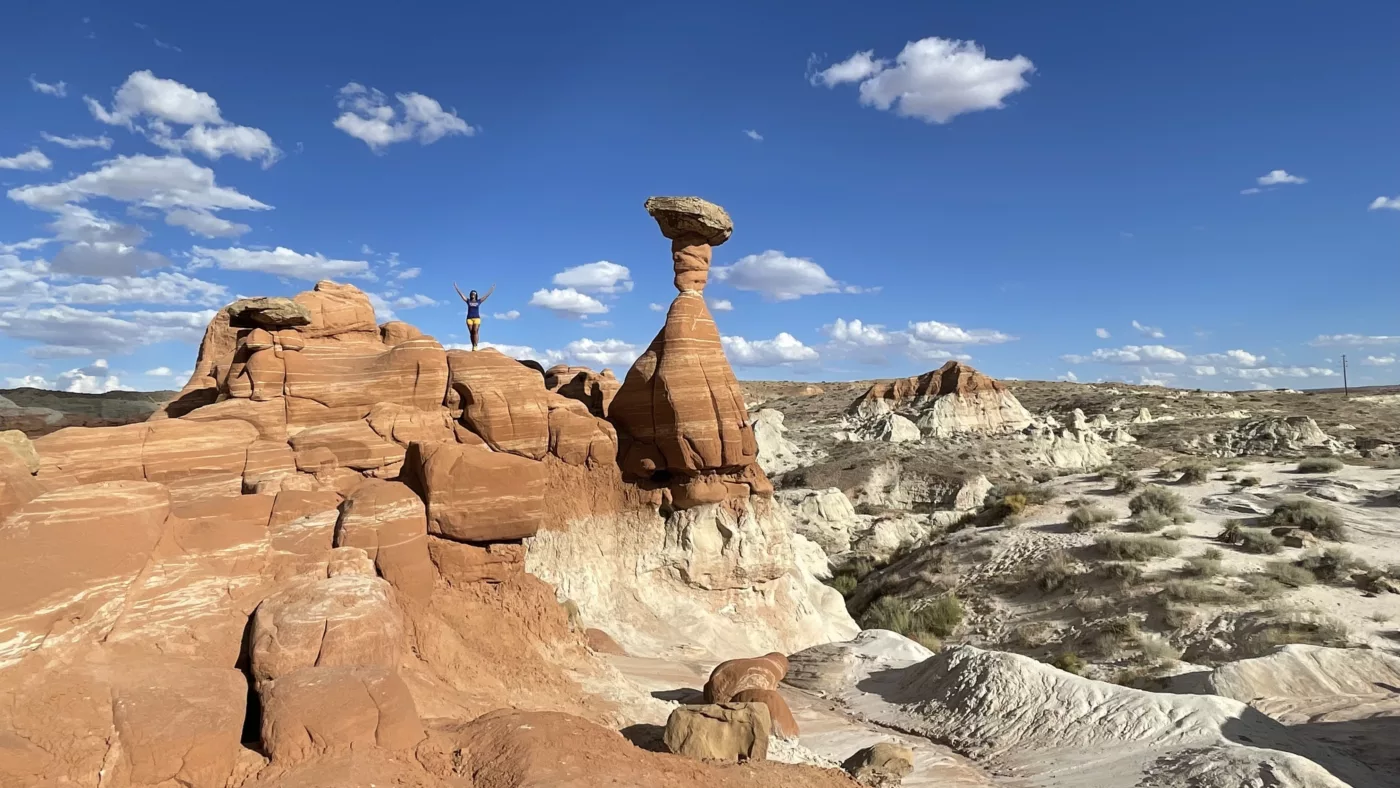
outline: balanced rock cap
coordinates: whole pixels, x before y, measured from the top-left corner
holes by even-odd
[[[242,328],[258,328],[273,329],[303,326],[311,324],[311,313],[306,307],[290,298],[282,297],[258,297],[238,300],[228,307],[231,326]]]
[[[733,228],[732,220],[722,207],[697,197],[651,197],[646,200],[645,207],[649,214],[656,219],[664,236],[673,240],[688,235],[699,235],[711,246],[720,245],[730,238]]]

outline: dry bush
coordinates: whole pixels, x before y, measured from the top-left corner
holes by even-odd
[[[1096,525],[1111,521],[1116,517],[1115,513],[1110,509],[1104,506],[1096,504],[1080,505],[1072,511],[1067,518],[1067,526],[1072,532],[1080,533],[1088,531]]]
[[[1262,480],[1257,476],[1245,476],[1239,480],[1239,485],[1242,487],[1252,487],[1260,485]]]
[[[1207,482],[1213,469],[1212,465],[1202,462],[1186,463],[1180,467],[1181,475],[1177,481],[1182,484],[1193,485]]]
[[[1323,614],[1299,612],[1282,613],[1246,638],[1243,644],[1244,656],[1261,656],[1270,652],[1279,645],[1304,644],[1334,647],[1345,647],[1349,641],[1350,633],[1344,622]]]
[[[1048,664],[1066,672],[1077,675],[1081,674],[1085,667],[1083,660],[1074,651],[1066,651],[1058,654],[1049,660]]]
[[[1138,638],[1138,646],[1144,658],[1156,664],[1178,660],[1181,656],[1181,651],[1175,647],[1163,637],[1154,633],[1142,633]]]
[[[1063,551],[1052,551],[1046,555],[1043,561],[1029,569],[1026,580],[1044,593],[1051,593],[1065,587],[1079,572],[1078,566],[1070,556]]]
[[[1273,554],[1278,552],[1282,549],[1283,543],[1281,539],[1261,529],[1245,527],[1237,520],[1228,523],[1217,537],[1219,541],[1239,547],[1242,551],[1257,554]]]
[[[1162,530],[1174,522],[1171,518],[1154,510],[1144,510],[1128,521],[1125,527],[1129,530],[1144,533],[1154,533]]]
[[[1310,532],[1322,539],[1333,541],[1345,541],[1347,536],[1346,527],[1340,513],[1331,506],[1307,498],[1295,497],[1279,503],[1270,514],[1263,518],[1262,523],[1267,526],[1300,528]]]
[[[1112,490],[1118,494],[1126,494],[1135,492],[1141,488],[1143,483],[1138,475],[1131,471],[1123,470],[1112,474],[1111,478],[1114,483]]]
[[[1338,548],[1328,548],[1320,551],[1315,550],[1305,553],[1298,561],[1298,566],[1314,575],[1317,580],[1330,584],[1340,585],[1350,583],[1353,573],[1366,572],[1371,568],[1366,562],[1357,559],[1344,549]]]
[[[1333,457],[1316,457],[1303,459],[1297,465],[1297,473],[1331,473],[1339,471],[1345,466],[1341,460]]]
[[[1137,516],[1149,511],[1156,513],[1170,519],[1174,523],[1188,522],[1192,519],[1184,509],[1183,499],[1175,492],[1159,486],[1151,485],[1142,490],[1130,500],[1129,507],[1132,514]]]
[[[1221,552],[1212,548],[1200,555],[1190,557],[1186,559],[1186,565],[1182,570],[1184,574],[1191,577],[1204,578],[1214,577],[1220,575],[1222,571]]]
[[[1269,562],[1265,570],[1265,574],[1282,585],[1294,588],[1299,588],[1316,583],[1319,578],[1307,568],[1284,561]]]
[[[1150,559],[1176,556],[1181,548],[1173,542],[1159,537],[1136,537],[1113,534],[1100,537],[1096,540],[1095,545],[1103,555],[1110,559],[1124,561],[1145,561]]]
[[[1243,600],[1242,595],[1235,590],[1203,581],[1185,580],[1172,580],[1163,585],[1163,596],[1172,601],[1194,604],[1229,605],[1237,604]]]
[[[1173,527],[1165,530],[1161,533],[1162,537],[1175,541],[1179,541],[1188,536],[1188,532],[1184,529],[1180,527]]]

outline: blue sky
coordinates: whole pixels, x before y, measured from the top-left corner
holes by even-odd
[[[1344,352],[1356,383],[1395,382],[1400,195],[1397,3],[880,3],[711,3],[700,6],[537,3],[479,10],[431,5],[240,3],[236,11],[204,3],[23,3],[0,34],[0,381],[81,390],[179,387],[211,311],[240,295],[294,295],[324,276],[361,285],[389,312],[450,344],[467,341],[452,283],[484,291],[495,282],[482,337],[521,354],[623,371],[654,334],[673,295],[667,244],[641,206],[651,194],[696,194],[726,206],[736,223],[706,290],[740,377],[824,380],[912,375],[959,357],[1000,378],[1145,381],[1219,389],[1332,386]]]

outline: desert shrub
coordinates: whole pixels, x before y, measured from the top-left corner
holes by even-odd
[[[1100,552],[1108,558],[1123,561],[1144,561],[1154,558],[1172,557],[1178,554],[1180,549],[1174,542],[1158,537],[1136,537],[1111,534],[1098,538],[1095,543]]]
[[[1174,541],[1178,541],[1184,539],[1188,535],[1185,529],[1178,527],[1172,527],[1174,528],[1169,528],[1162,532],[1163,537]]]
[[[1140,632],[1138,620],[1130,616],[1119,616],[1099,622],[1097,629],[1098,634],[1105,635],[1118,639],[1136,638]]]
[[[1185,628],[1194,622],[1197,616],[1196,608],[1169,603],[1164,608],[1162,612],[1162,621],[1168,628],[1179,630]]]
[[[1270,514],[1263,518],[1263,524],[1268,526],[1301,528],[1312,533],[1322,539],[1333,541],[1345,541],[1347,534],[1346,527],[1340,514],[1333,508],[1320,502],[1305,498],[1291,498],[1278,504]]]
[[[1242,538],[1244,531],[1243,525],[1237,520],[1233,520],[1228,522],[1217,536],[1217,540],[1229,544],[1238,544]]]
[[[1331,584],[1344,584],[1350,581],[1352,574],[1369,570],[1370,568],[1365,562],[1355,558],[1348,551],[1338,548],[1329,548],[1319,551],[1309,551],[1299,559],[1298,566],[1313,574],[1319,581]]]
[[[1290,588],[1272,577],[1264,575],[1255,575],[1245,579],[1244,593],[1254,599],[1271,599],[1284,595]]]
[[[1235,590],[1203,581],[1189,580],[1171,580],[1163,586],[1163,593],[1167,599],[1181,603],[1224,605],[1237,604],[1241,599],[1241,595]]]
[[[1173,520],[1168,516],[1151,509],[1140,512],[1127,522],[1126,527],[1130,530],[1143,533],[1155,533],[1172,524]]]
[[[1284,561],[1269,562],[1265,570],[1267,576],[1285,586],[1297,588],[1313,584],[1318,580],[1317,576],[1307,568]]]
[[[1125,494],[1135,492],[1142,487],[1142,482],[1139,476],[1134,472],[1127,470],[1122,470],[1112,474],[1111,478],[1113,482],[1113,492],[1120,494]]]
[[[1222,563],[1219,556],[1211,556],[1207,554],[1192,556],[1186,559],[1186,564],[1182,571],[1188,576],[1202,578],[1215,577],[1222,573]]]
[[[1041,563],[1031,568],[1027,579],[1037,588],[1045,593],[1050,593],[1065,587],[1068,583],[1078,572],[1077,566],[1069,555],[1062,551],[1053,551],[1046,555]]]
[[[1245,638],[1244,649],[1249,657],[1268,653],[1278,646],[1290,644],[1305,644],[1338,647],[1346,646],[1351,633],[1343,622],[1325,615],[1299,612],[1283,614],[1268,622],[1257,631]]]
[[[1141,569],[1133,563],[1123,562],[1105,562],[1094,569],[1094,577],[1106,583],[1117,586],[1130,586],[1140,582],[1142,575]]]
[[[838,591],[844,598],[848,598],[855,590],[860,581],[852,574],[843,572],[834,574],[826,584]]]
[[[926,605],[914,611],[913,622],[916,626],[916,630],[929,632],[939,637],[945,637],[952,634],[963,620],[965,613],[960,600],[951,593],[936,598]]]
[[[1181,655],[1181,651],[1173,646],[1164,638],[1153,633],[1144,633],[1138,636],[1138,646],[1144,658],[1155,663],[1167,662],[1179,659]]]
[[[1011,643],[1025,649],[1032,649],[1041,647],[1049,643],[1053,634],[1053,628],[1046,622],[1029,622],[1015,627],[1011,633]]]
[[[1084,670],[1085,665],[1082,659],[1074,652],[1070,651],[1066,651],[1058,654],[1049,660],[1049,664],[1063,671],[1078,675]]]
[[[988,494],[990,499],[1004,499],[1010,496],[1021,496],[1027,505],[1041,505],[1049,502],[1054,499],[1055,492],[1045,487],[1017,482],[1011,482],[998,485]]]
[[[1242,487],[1253,487],[1261,484],[1261,479],[1257,476],[1245,476],[1239,480],[1238,484]]]
[[[1297,466],[1297,472],[1302,473],[1332,473],[1341,470],[1345,464],[1339,459],[1332,457],[1314,457],[1301,460]]]
[[[1183,522],[1188,521],[1181,496],[1170,490],[1156,485],[1152,485],[1145,488],[1131,499],[1129,503],[1130,512],[1134,515],[1139,515],[1147,511],[1152,511],[1169,518],[1174,522]]]
[[[1113,520],[1115,516],[1114,512],[1106,507],[1094,504],[1078,506],[1068,515],[1067,524],[1070,530],[1076,532],[1084,532],[1090,530],[1093,526]]]
[[[942,642],[940,638],[932,632],[922,631],[916,631],[906,635],[911,639],[919,643],[932,651],[936,651],[940,650],[942,646]]]
[[[1279,552],[1283,545],[1282,539],[1276,537],[1264,530],[1255,528],[1248,528],[1242,525],[1239,520],[1228,522],[1217,537],[1219,541],[1239,547],[1242,551],[1257,554],[1273,554]]]
[[[1178,480],[1179,483],[1191,485],[1204,483],[1208,480],[1213,467],[1209,464],[1201,462],[1183,464],[1180,468],[1181,474]]]
[[[862,629],[885,629],[903,634],[912,630],[911,623],[911,609],[908,602],[896,596],[881,596],[871,603],[859,619]]]

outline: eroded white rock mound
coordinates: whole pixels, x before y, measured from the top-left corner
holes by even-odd
[[[848,416],[854,422],[868,421],[891,411],[911,417],[923,432],[934,437],[945,437],[960,433],[994,433],[1020,430],[1032,424],[1032,417],[1003,384],[960,362],[950,361],[939,369],[915,377],[875,384],[850,409]]]
[[[758,463],[765,473],[772,476],[791,470],[800,465],[797,448],[786,436],[783,413],[773,408],[764,408],[755,413],[752,423],[758,448]]]
[[[1220,432],[1205,435],[1195,441],[1194,447],[1204,449],[1214,456],[1249,456],[1298,457],[1321,450],[1337,454],[1351,453],[1352,448],[1350,444],[1325,433],[1310,416],[1269,416],[1249,420]]]

